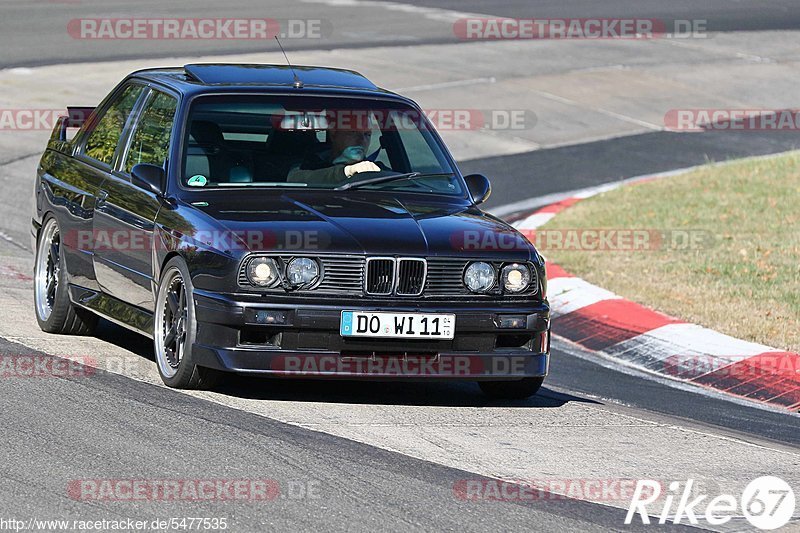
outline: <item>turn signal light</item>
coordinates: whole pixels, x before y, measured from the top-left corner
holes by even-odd
[[[505,329],[522,329],[526,328],[527,324],[527,315],[498,315],[497,320],[498,328]]]

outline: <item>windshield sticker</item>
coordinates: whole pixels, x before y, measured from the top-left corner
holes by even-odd
[[[187,182],[188,186],[195,187],[204,187],[208,182],[206,177],[198,174],[191,177]]]

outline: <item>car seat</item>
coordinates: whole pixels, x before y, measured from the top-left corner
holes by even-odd
[[[244,183],[253,181],[253,173],[247,166],[236,160],[226,145],[220,128],[215,122],[202,120],[194,120],[191,125],[189,142],[187,148],[186,165],[185,172],[187,177],[199,174],[204,175],[212,182]]]

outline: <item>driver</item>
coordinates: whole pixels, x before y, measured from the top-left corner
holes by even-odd
[[[330,149],[321,152],[313,153],[306,157],[299,167],[291,170],[287,178],[288,182],[306,183],[310,185],[331,185],[336,186],[350,179],[355,174],[365,172],[379,172],[382,168],[370,161],[365,161],[367,147],[370,143],[372,134],[371,129],[341,129],[335,128],[327,132],[330,143]]]

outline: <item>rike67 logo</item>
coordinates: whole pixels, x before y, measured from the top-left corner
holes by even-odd
[[[710,498],[708,494],[694,493],[694,479],[687,480],[682,487],[679,481],[669,482],[667,493],[662,495],[662,482],[653,480],[638,480],[625,520],[625,524],[631,524],[637,513],[643,524],[651,524],[651,517],[658,516],[658,524],[680,524],[684,518],[692,525],[697,525],[701,519],[713,526],[725,525],[734,518],[743,516],[752,526],[762,530],[774,530],[786,525],[793,516],[796,504],[795,495],[789,484],[782,479],[774,476],[762,476],[750,482],[745,488],[739,498],[731,494],[723,494]],[[656,508],[662,504],[660,511]]]

